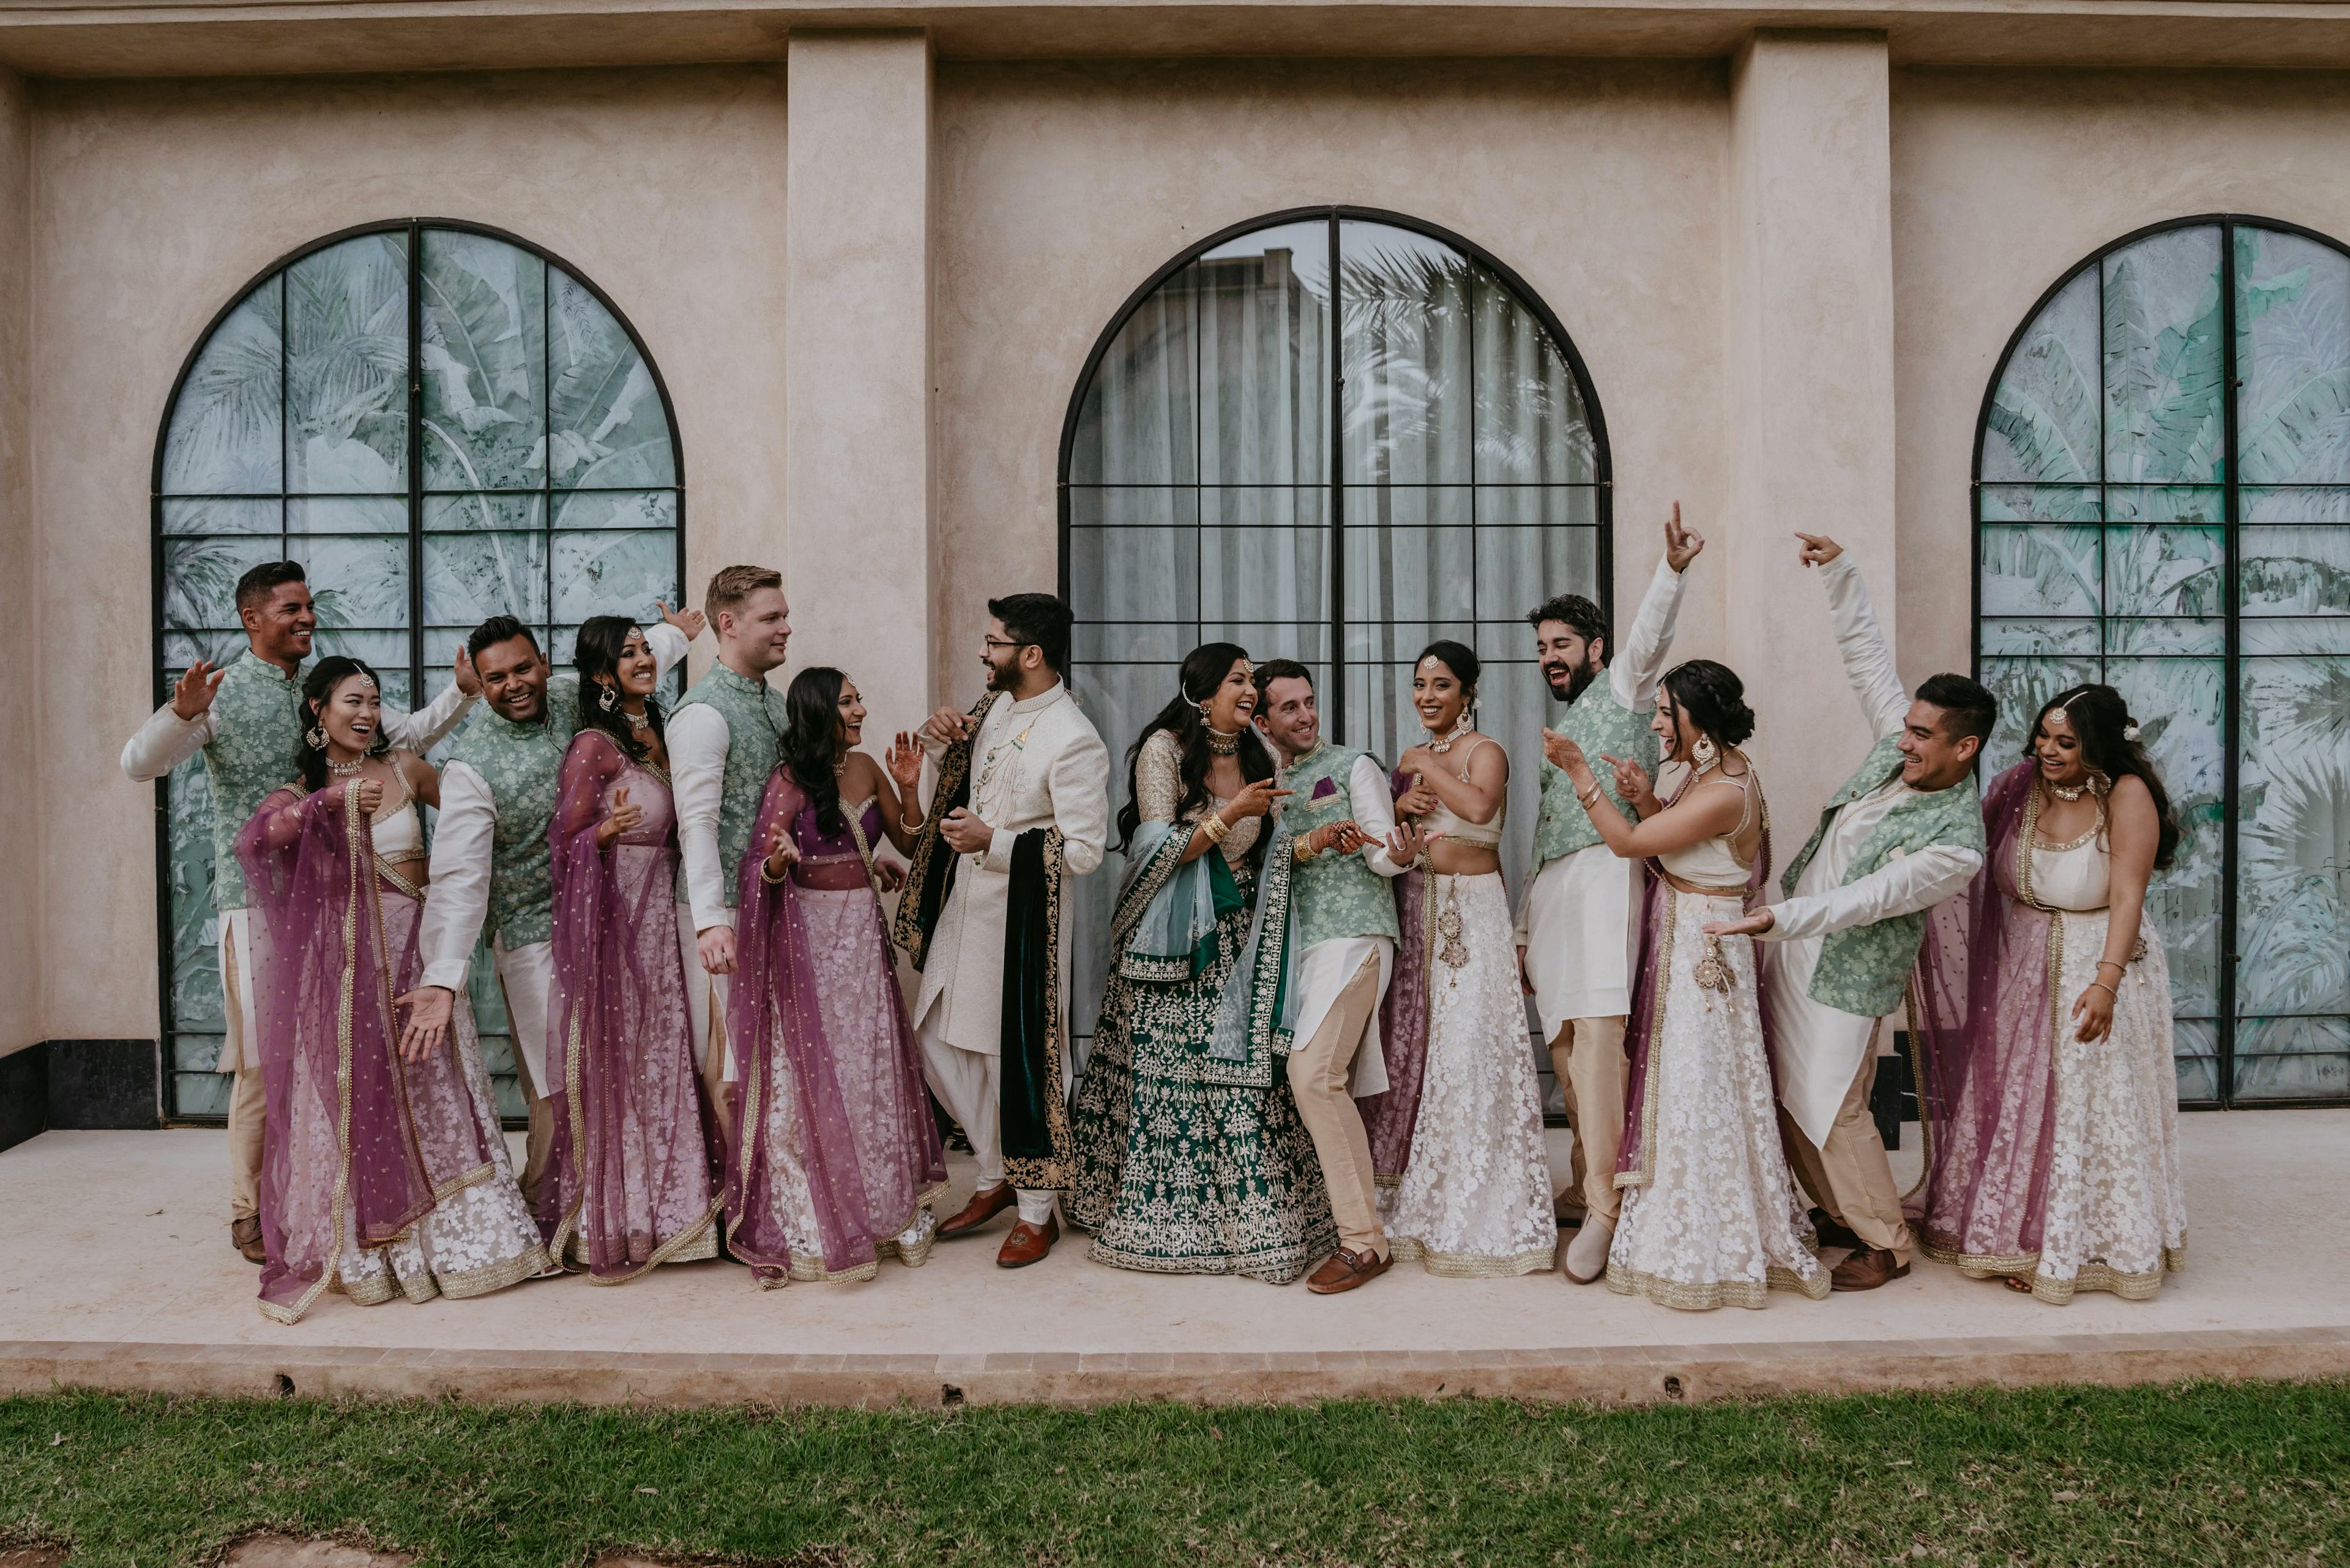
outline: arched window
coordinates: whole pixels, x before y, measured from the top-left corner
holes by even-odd
[[[601,612],[651,616],[656,598],[676,603],[682,573],[682,487],[675,421],[649,355],[613,305],[575,272],[517,238],[455,223],[411,220],[335,234],[279,263],[221,312],[191,354],[165,411],[153,472],[158,701],[193,658],[234,658],[244,645],[232,596],[238,576],[257,562],[289,557],[306,565],[320,617],[316,652],[362,656],[384,676],[387,702],[411,708],[445,687],[455,650],[484,618],[504,612],[536,628],[560,667],[579,621]],[[222,1030],[205,776],[197,759],[165,780],[158,904],[163,932],[163,1021],[174,1115],[201,1118],[224,1111],[226,1082],[211,1072]],[[502,1001],[484,964],[476,964],[474,1001],[504,1110],[518,1115]]]
[[[1989,766],[2011,764],[2039,702],[2070,683],[2103,680],[2125,692],[2189,832],[2177,867],[2157,877],[2148,903],[2171,958],[2182,1098],[2217,1104],[2350,1098],[2350,254],[2329,239],[2270,220],[2218,216],[2185,220],[2125,237],[2090,258],[2051,290],[2013,338],[1987,394],[1976,463],[1977,666],[2004,711]]]
[[[1511,745],[1515,768],[1504,866],[1522,867],[1530,847],[1538,781],[1531,762],[1547,702],[1523,615],[1550,594],[1572,590],[1608,602],[1607,443],[1587,379],[1559,323],[1513,274],[1466,242],[1394,214],[1322,208],[1267,217],[1217,235],[1171,262],[1131,299],[1099,341],[1073,397],[1062,452],[1062,587],[1076,614],[1074,688],[1118,758],[1150,714],[1173,695],[1176,662],[1200,641],[1231,639],[1257,658],[1293,657],[1315,670],[1327,733],[1390,761],[1420,732],[1409,705],[1410,661],[1429,640],[1451,637],[1474,647],[1485,663],[1481,725]],[[1087,1033],[1098,1002],[1112,873],[1082,881],[1076,1032]]]

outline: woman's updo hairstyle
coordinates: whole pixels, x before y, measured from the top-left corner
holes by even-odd
[[[1461,686],[1465,699],[1470,705],[1474,706],[1482,665],[1477,654],[1463,643],[1450,639],[1440,639],[1428,645],[1412,662],[1416,672],[1419,664],[1431,658],[1436,659],[1451,671]]]
[[[1665,675],[1662,683],[1678,709],[1700,732],[1711,736],[1720,745],[1737,746],[1751,737],[1755,728],[1755,716],[1743,699],[1742,680],[1728,667],[1709,659],[1692,659],[1679,665]]]

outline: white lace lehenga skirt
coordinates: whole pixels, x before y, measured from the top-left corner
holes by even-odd
[[[1409,1155],[1398,1187],[1383,1190],[1385,1228],[1398,1260],[1419,1259],[1431,1274],[1496,1278],[1552,1268],[1556,1231],[1536,1074],[1516,963],[1513,924],[1500,873],[1469,876],[1434,876],[1432,953],[1399,955],[1399,961],[1427,962],[1429,1013],[1426,1063]],[[1458,939],[1447,936],[1458,913]]]
[[[2143,954],[2131,961],[2118,986],[2110,1032],[2099,1042],[2079,1042],[2071,1006],[2096,976],[2109,930],[2109,912],[2062,911],[2057,971],[2053,979],[2054,1111],[2040,1251],[2010,1258],[1987,1258],[1929,1249],[1930,1254],[1976,1277],[2008,1275],[2029,1282],[2033,1296],[2054,1304],[2066,1304],[2078,1291],[2106,1291],[2128,1300],[2144,1300],[2158,1293],[2165,1273],[2184,1269],[2187,1209],[2178,1143],[2173,1012],[2167,954],[2150,923],[2142,930]]]
[[[1645,1091],[1637,1134],[1642,1148],[1640,1170],[1618,1173],[1624,1199],[1605,1275],[1610,1289],[1676,1308],[1762,1307],[1771,1288],[1791,1289],[1816,1300],[1831,1288],[1781,1142],[1760,1012],[1753,943],[1743,936],[1707,942],[1705,923],[1737,919],[1744,910],[1738,897],[1693,895],[1663,886],[1656,893],[1662,905],[1642,961],[1659,969],[1663,989],[1648,1022]],[[1700,985],[1698,974],[1710,950],[1719,958],[1703,971],[1718,987]]]

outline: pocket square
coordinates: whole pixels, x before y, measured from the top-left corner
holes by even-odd
[[[1309,796],[1309,802],[1317,802],[1336,796],[1337,789],[1334,779],[1326,776],[1317,781]]]

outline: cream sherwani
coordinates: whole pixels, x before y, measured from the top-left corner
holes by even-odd
[[[1882,1142],[1866,1107],[1880,1020],[1845,1012],[1810,996],[1826,935],[1930,908],[1968,887],[1983,863],[1979,853],[1954,846],[1936,846],[1897,858],[1847,885],[1845,879],[1855,857],[1877,825],[1912,792],[1897,770],[1884,784],[1842,808],[1799,878],[1794,897],[1770,907],[1774,924],[1761,938],[1780,1103],[1799,1138],[1790,1140],[1789,1154],[1815,1198],[1842,1210],[1836,1216],[1872,1247],[1890,1249],[1907,1263],[1912,1244]],[[1846,674],[1878,742],[1903,730],[1910,703],[1874,614],[1864,580],[1847,554],[1821,568]]]
[[[1070,876],[1090,875],[1104,858],[1109,825],[1109,755],[1100,738],[1063,682],[1033,698],[993,702],[971,743],[969,811],[994,831],[984,853],[962,857],[931,938],[913,1016],[931,1087],[972,1139],[983,1189],[1002,1181],[999,1085],[1003,961],[1013,850],[1021,832],[1058,827],[1062,836],[1063,870]],[[1053,1214],[1054,1194],[1021,1192],[1021,1218],[1041,1225]],[[1065,1031],[1068,1002],[1067,940],[1065,933],[1059,995]],[[935,760],[944,748],[926,735],[923,742]]]

